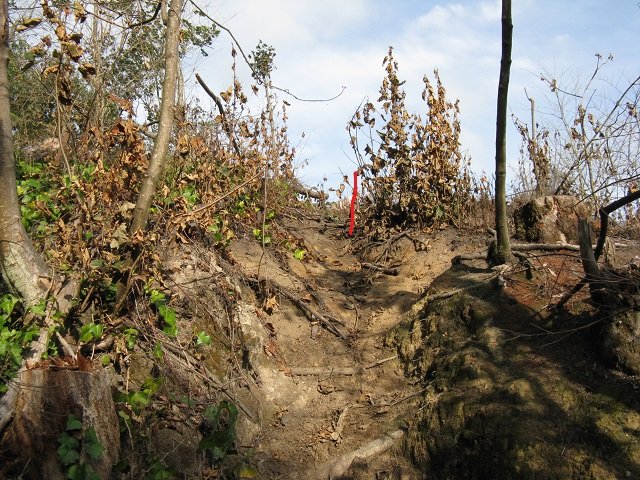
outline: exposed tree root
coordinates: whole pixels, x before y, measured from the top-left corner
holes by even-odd
[[[328,479],[341,477],[347,472],[351,465],[356,460],[366,460],[379,455],[391,448],[396,441],[403,437],[405,432],[401,429],[387,433],[383,436],[370,442],[356,450],[343,455],[336,460],[320,467],[312,476],[312,478],[325,480]]]

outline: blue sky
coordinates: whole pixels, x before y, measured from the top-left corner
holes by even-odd
[[[437,67],[450,100],[460,99],[462,130],[462,150],[470,156],[473,170],[490,172],[494,169],[495,105],[500,56],[500,1],[325,0],[207,0],[207,11],[232,31],[248,53],[261,40],[275,48],[277,69],[272,76],[274,83],[308,99],[334,97],[345,85],[346,91],[336,100],[324,103],[304,103],[289,99],[289,126],[292,143],[299,146],[299,163],[307,163],[298,174],[308,184],[317,185],[325,175],[330,180],[326,186],[338,186],[342,172],[350,174],[355,166],[345,127],[352,114],[364,98],[376,99],[384,73],[381,64],[389,45],[394,46],[400,77],[406,81],[407,103],[410,112],[423,113],[424,107],[420,99],[423,73],[430,75]],[[596,64],[595,53],[615,57],[603,70],[598,94],[613,98],[640,74],[640,8],[638,0],[594,1],[514,0],[513,5],[514,34],[509,105],[509,111],[526,121],[529,117],[529,105],[524,89],[536,99],[539,123],[553,122],[548,90],[540,80],[541,73],[554,77],[569,89],[588,80]],[[214,90],[224,91],[230,83],[230,39],[222,34],[208,57],[197,60],[194,70],[200,72]],[[516,168],[520,138],[512,128],[508,138],[510,166]],[[239,69],[242,81],[249,85],[249,70],[242,65]]]

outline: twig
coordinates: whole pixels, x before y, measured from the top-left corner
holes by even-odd
[[[214,206],[218,203],[255,180],[259,177],[263,175],[262,170],[247,180],[230,191],[219,197],[208,204],[198,208],[190,212],[186,212],[181,214],[177,214],[176,216],[187,216],[196,214],[206,210]]]
[[[174,359],[186,367],[196,375],[202,379],[210,383],[217,389],[221,391],[251,419],[255,421],[256,417],[244,403],[233,395],[225,385],[201,362],[199,362],[186,351],[173,345],[171,343],[161,339],[160,341]],[[204,374],[196,369],[194,365],[198,365],[204,370]]]
[[[338,442],[341,438],[342,433],[345,425],[347,412],[351,407],[350,403],[344,407],[344,409],[340,414],[337,421],[333,431],[330,436],[334,442]]]
[[[486,286],[484,283],[500,275],[500,271],[496,271],[478,280],[478,284],[467,287],[463,287],[452,290],[431,295],[426,295],[427,291],[426,290],[420,300],[426,300],[426,303],[436,300],[447,298],[463,292]]]
[[[365,367],[365,369],[370,369],[397,358],[398,358],[398,355],[396,354],[377,361],[370,364]]]
[[[428,386],[420,390],[409,394],[392,403],[388,405],[388,407],[392,407],[412,398],[417,396],[425,392],[429,388]]]
[[[398,268],[387,267],[380,265],[366,262],[362,262],[360,267],[381,272],[387,275],[396,276],[400,273]]]
[[[253,64],[245,53],[240,44],[229,28],[226,27],[214,19],[194,2],[193,0],[189,0],[190,2],[199,13],[213,23],[214,25],[223,30],[229,35],[241,54],[246,63],[252,72],[257,82],[264,85],[264,81],[259,73],[254,68]],[[306,99],[296,96],[287,89],[271,85],[271,88],[282,92],[299,101],[306,102],[328,102],[336,99],[342,95],[347,88],[343,86],[341,92],[331,98],[321,99]]]
[[[344,340],[348,340],[348,336],[343,333],[324,315],[309,305],[306,304],[295,295],[282,287],[276,285],[276,289],[283,295],[296,305],[299,308],[304,311],[311,320],[316,320],[322,324],[327,330]]]
[[[552,310],[561,308],[564,305],[587,284],[587,278],[586,276],[581,279],[579,283],[577,284],[559,300],[556,304],[549,307],[551,311]]]
[[[292,375],[303,376],[335,376],[339,375],[344,376],[353,376],[358,372],[356,368],[344,367],[294,367],[289,369]]]
[[[337,320],[329,315],[323,314],[318,311],[298,298],[298,296],[277,284],[272,284],[273,288],[288,299],[304,312],[311,321],[317,321],[325,327],[329,331],[343,340],[348,340],[348,337],[337,328],[331,321],[331,319],[336,323],[344,324],[344,322]],[[246,277],[245,281],[256,285],[260,285],[260,281],[256,278]]]
[[[66,356],[75,357],[76,353],[73,349],[60,333],[56,331],[56,337],[60,344],[64,353]]]
[[[376,258],[376,263],[380,261],[388,252],[391,245],[404,237],[409,237],[410,229],[404,231],[399,233],[385,241],[385,246],[381,254]]]
[[[217,106],[219,112],[222,118],[223,123],[228,136],[232,143],[234,150],[238,156],[241,156],[241,152],[239,147],[232,127],[227,119],[226,113],[223,106],[220,98],[212,91],[210,89],[198,73],[195,74],[196,79],[201,86],[209,96],[213,99]]]
[[[486,260],[487,256],[487,255],[486,251],[485,253],[479,253],[463,254],[457,255],[451,259],[451,264],[453,265],[458,264],[465,260],[477,260],[481,259]]]
[[[315,375],[330,376],[338,375],[349,376],[355,375],[364,371],[375,367],[392,360],[396,359],[399,355],[392,355],[392,356],[379,360],[368,365],[363,368],[337,367],[295,367],[290,369],[291,374],[301,376],[311,376]]]

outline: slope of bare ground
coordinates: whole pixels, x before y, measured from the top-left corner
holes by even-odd
[[[240,239],[230,246],[228,257],[248,280],[243,297],[254,303],[242,322],[251,364],[255,374],[256,397],[262,413],[261,424],[247,435],[240,432],[241,448],[251,447],[250,461],[264,479],[329,478],[380,479],[465,478],[564,478],[587,479],[640,478],[640,409],[637,379],[615,372],[599,361],[593,338],[603,320],[597,317],[584,291],[575,296],[560,313],[547,309],[583,277],[576,252],[530,253],[528,262],[517,264],[502,274],[507,286],[498,286],[495,272],[480,260],[451,266],[453,256],[485,249],[483,236],[455,230],[400,236],[361,253],[359,242],[345,237],[343,225],[315,216],[286,220],[290,243],[309,252],[302,261],[293,258],[292,247],[263,249],[254,239]],[[638,249],[624,249],[626,259],[633,258]],[[375,268],[384,265],[390,269],[385,273]]]
[[[452,229],[427,233],[407,232],[378,245],[363,245],[361,239],[346,238],[344,224],[314,211],[279,217],[274,243],[265,248],[252,236],[235,239],[220,258],[197,241],[168,247],[163,271],[169,295],[180,319],[177,339],[171,343],[159,335],[166,355],[154,364],[144,352],[131,351],[121,371],[130,390],[143,388],[148,376],[166,378],[153,409],[147,409],[141,425],[150,441],[147,457],[157,458],[180,478],[344,479],[512,479],[591,479],[640,478],[640,411],[638,379],[618,373],[602,363],[592,340],[606,320],[598,316],[583,290],[559,312],[548,309],[582,278],[582,268],[576,252],[527,252],[528,258],[499,273],[478,259],[451,265],[453,256],[484,251],[487,242],[481,234]],[[197,444],[204,434],[202,408],[228,398],[241,410],[232,440],[217,459],[207,458]],[[187,355],[184,349],[201,329],[210,332],[215,343]],[[141,454],[132,436],[124,445],[121,464],[133,463]],[[619,251],[626,261],[639,253],[637,246]]]
[[[228,257],[244,276],[261,280],[250,285],[255,298],[257,316],[265,334],[254,346],[251,354],[259,388],[266,393],[261,399],[263,415],[260,434],[252,442],[256,452],[253,461],[263,478],[336,478],[343,474],[353,478],[422,478],[422,474],[400,453],[406,429],[418,411],[422,386],[406,378],[395,349],[385,346],[385,340],[434,279],[449,268],[452,256],[482,249],[482,241],[464,237],[455,230],[405,236],[373,248],[366,259],[355,254],[359,244],[346,236],[342,225],[320,216],[288,220],[286,226],[292,241],[308,250],[302,262],[285,249],[263,248],[254,238],[235,241],[228,250]],[[383,264],[393,268],[385,274],[374,268]],[[255,327],[245,327],[253,332],[248,336],[255,336]]]

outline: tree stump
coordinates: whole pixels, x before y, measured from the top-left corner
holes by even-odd
[[[521,240],[529,242],[548,243],[560,242],[565,243],[578,241],[578,236],[576,226],[578,218],[588,218],[592,213],[589,206],[581,202],[577,197],[556,195],[535,198],[515,210],[513,217],[515,228],[515,238]]]
[[[592,300],[599,310],[602,321],[601,327],[598,331],[596,340],[604,360],[612,366],[632,375],[640,375],[640,271],[636,268],[631,266],[624,268],[600,268],[594,255],[589,227],[586,220],[579,220],[580,252],[583,266],[589,286]]]
[[[23,474],[28,478],[47,480],[65,479],[68,466],[62,466],[58,452],[61,435],[65,432],[70,413],[82,423],[81,430],[66,432],[79,438],[79,461],[90,467],[101,478],[110,478],[111,468],[118,459],[120,439],[119,425],[112,397],[110,381],[106,370],[88,371],[89,362],[84,358],[84,365],[74,365],[75,359],[66,363],[59,359],[55,364],[23,370],[15,381],[20,383],[21,388],[14,416],[0,441],[0,478]],[[93,459],[83,451],[86,434],[92,428],[102,449],[98,459]]]

